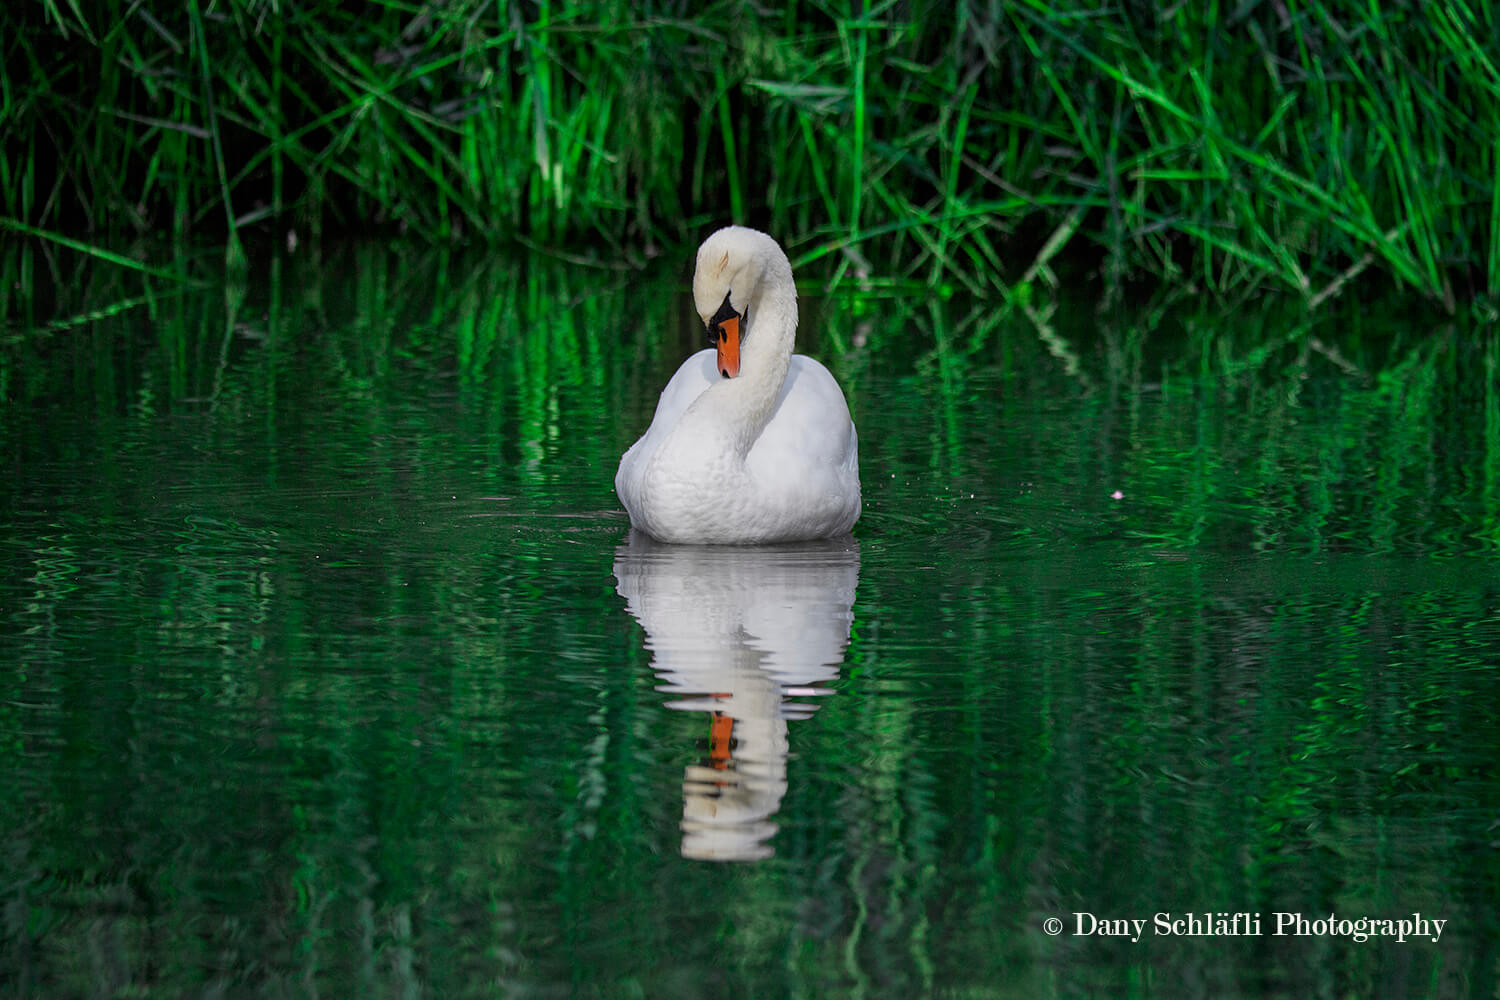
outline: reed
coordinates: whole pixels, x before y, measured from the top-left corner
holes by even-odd
[[[1273,5],[1174,5],[1169,9],[1041,0],[1010,4],[804,0],[776,13],[729,0],[700,9],[679,1],[640,6],[609,0],[426,4],[380,0],[354,10],[330,1],[161,5],[45,0],[0,12],[5,61],[0,96],[0,220],[31,238],[67,236],[105,252],[137,238],[224,240],[234,263],[243,239],[313,239],[326,232],[400,233],[421,242],[522,240],[630,262],[688,243],[726,217],[771,228],[788,240],[799,263],[824,260],[832,282],[880,276],[1007,299],[1062,271],[1097,276],[1105,305],[1163,287],[1235,303],[1268,293],[1315,307],[1349,291],[1398,284],[1452,312],[1493,309],[1500,276],[1500,70],[1486,43],[1500,28],[1488,6],[1454,2],[1414,19],[1395,9],[1320,0]]]

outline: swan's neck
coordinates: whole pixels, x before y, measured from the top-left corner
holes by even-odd
[[[783,259],[768,261],[764,276],[747,308],[746,333],[742,351],[740,376],[724,381],[700,398],[710,408],[714,420],[729,438],[726,445],[742,459],[760,436],[774,409],[786,378],[794,345],[798,317],[795,290],[789,265]]]

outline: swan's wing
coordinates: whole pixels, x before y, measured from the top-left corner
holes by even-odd
[[[650,430],[665,430],[675,426],[682,414],[707,388],[722,380],[716,368],[716,350],[709,348],[695,353],[685,360],[661,393]]]
[[[842,390],[830,372],[816,360],[798,354],[792,358],[785,385],[769,423],[747,457],[748,472],[766,491],[766,501],[779,509],[777,516],[785,521],[847,530],[858,517],[860,506],[857,436]]]
[[[636,499],[640,494],[640,481],[648,461],[687,408],[708,388],[721,378],[716,369],[716,351],[711,348],[699,351],[685,360],[661,393],[651,424],[642,436],[622,457],[615,480],[616,493],[634,516]]]
[[[843,392],[832,374],[819,361],[803,355],[794,355],[775,410],[754,451],[763,449],[787,459],[795,458],[798,465],[840,468],[856,455],[855,432]]]

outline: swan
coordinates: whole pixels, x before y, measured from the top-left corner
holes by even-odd
[[[614,485],[635,527],[664,543],[749,544],[819,539],[847,534],[860,516],[861,502],[856,433],[842,390],[830,372],[816,360],[792,353],[797,322],[796,294],[790,263],[774,238],[753,229],[731,225],[710,235],[699,248],[692,285],[695,307],[715,347],[694,353],[682,364],[662,392],[649,429],[621,458]]]

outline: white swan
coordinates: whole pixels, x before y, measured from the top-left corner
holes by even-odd
[[[840,386],[824,366],[809,357],[792,354],[797,320],[796,289],[787,257],[771,236],[733,225],[711,235],[699,248],[693,283],[695,306],[717,348],[697,352],[685,361],[662,392],[650,428],[621,458],[614,484],[634,526],[666,542],[746,544],[826,538],[848,533],[861,512],[856,433]]]

